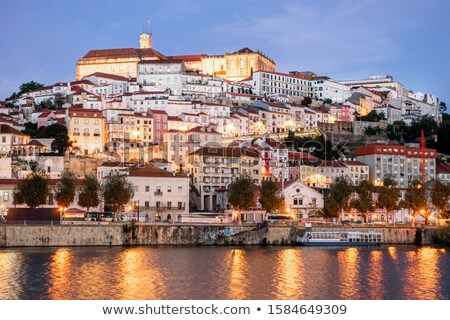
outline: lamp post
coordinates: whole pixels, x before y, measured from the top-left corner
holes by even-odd
[[[63,212],[67,209],[63,207],[61,207],[59,208],[60,216],[60,224],[62,223],[63,217]]]

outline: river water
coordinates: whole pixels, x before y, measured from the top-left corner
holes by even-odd
[[[363,247],[359,248],[265,247],[132,247],[16,248],[0,249],[0,299],[160,299],[450,299],[450,253],[449,249],[409,246],[381,246],[376,248]]]

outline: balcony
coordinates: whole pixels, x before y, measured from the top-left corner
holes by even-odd
[[[99,135],[100,137],[100,133],[94,133],[93,135],[98,137]]]
[[[163,192],[161,191],[155,191],[154,194],[154,196],[162,196],[163,194]]]
[[[90,133],[83,133],[83,136],[90,136]]]
[[[80,133],[79,132],[75,132],[74,131],[73,136],[80,136]]]

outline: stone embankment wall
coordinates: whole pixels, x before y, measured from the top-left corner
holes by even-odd
[[[0,225],[0,247],[35,246],[100,246],[123,245],[288,245],[304,234],[306,229],[286,227],[273,227],[260,229],[244,226],[178,225],[140,225],[134,229],[129,227],[127,232],[121,225],[89,226],[77,226],[73,225],[49,226]],[[377,228],[369,230],[376,232],[383,232],[384,243],[401,244],[432,244],[433,229],[394,228]],[[368,230],[367,228],[315,228],[316,231],[347,231]]]

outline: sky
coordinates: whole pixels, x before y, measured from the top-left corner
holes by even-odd
[[[0,100],[7,98],[23,83],[33,80],[48,85],[56,82],[75,80],[76,61],[92,49],[139,47],[139,35],[147,20],[151,20],[151,28],[153,35],[153,48],[166,55],[197,54],[221,54],[247,47],[260,50],[276,61],[278,72],[301,71],[307,70],[339,80],[350,79],[363,79],[375,74],[390,74],[407,89],[431,93],[450,104],[450,24],[449,19],[450,1],[444,0],[419,1],[415,0],[313,0],[274,1],[270,0],[245,1],[241,0],[158,0],[101,1],[97,0],[57,1],[50,0],[30,1],[0,1]]]

